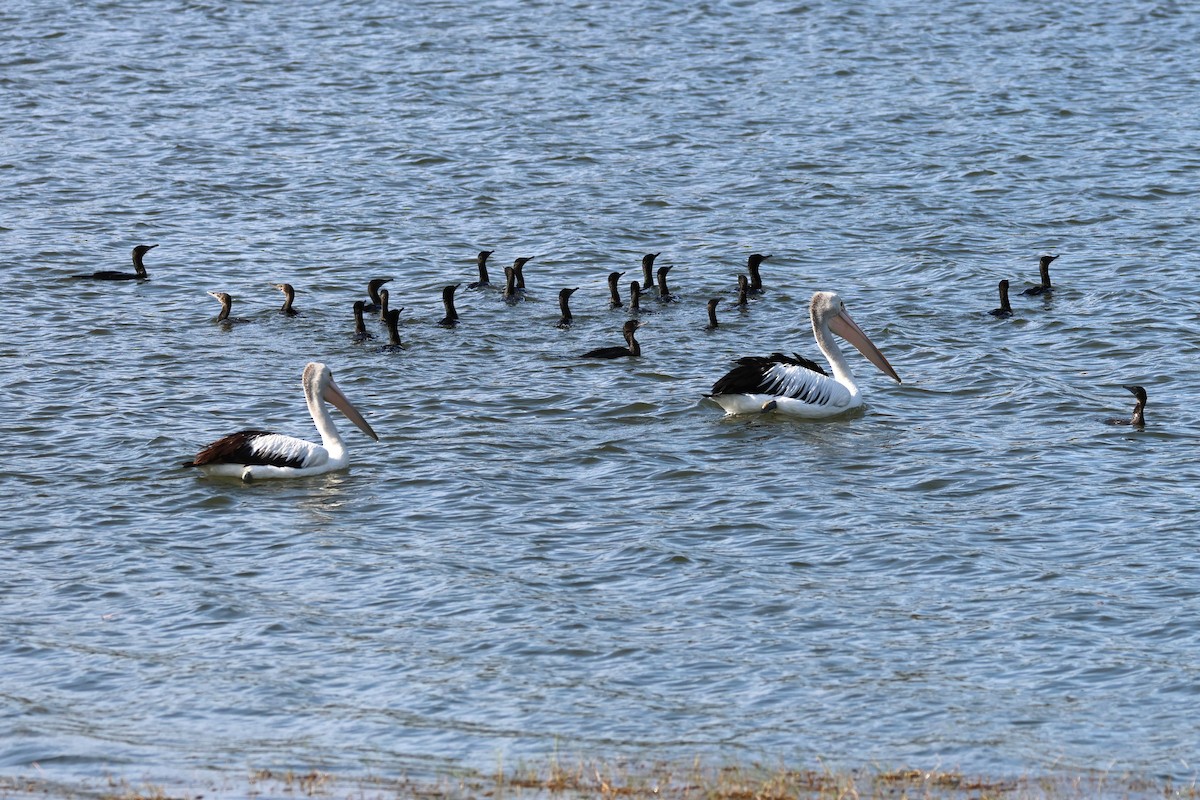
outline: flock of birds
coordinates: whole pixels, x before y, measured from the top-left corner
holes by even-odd
[[[708,396],[729,415],[772,412],[805,419],[821,419],[840,415],[862,406],[862,395],[834,335],[850,343],[874,366],[900,384],[900,377],[862,329],[852,319],[838,293],[819,291],[812,296],[809,311],[815,343],[824,355],[832,374],[815,362],[795,354],[777,353],[739,358],[733,368],[715,382]],[[212,442],[182,466],[199,468],[209,476],[237,477],[243,480],[300,477],[344,469],[349,463],[347,451],[326,404],[331,403],[368,436],[377,441],[379,437],[336,384],[328,366],[313,361],[306,365],[301,382],[310,414],[321,437],[321,444],[268,431],[242,430]],[[389,308],[388,278],[374,278],[367,285],[368,300],[354,302],[355,337],[359,342],[371,338],[364,319],[367,313],[377,314],[387,327],[390,339],[384,350],[403,349],[397,324],[403,308]],[[666,284],[670,266],[653,267],[659,252],[642,256],[642,279],[629,282],[629,309],[636,314],[651,285],[658,289],[654,299],[663,304],[677,301]],[[599,347],[581,354],[580,358],[599,359],[637,358],[642,352],[635,335],[641,321],[629,318],[621,327],[625,345]],[[749,296],[764,292],[759,267],[770,255],[750,254],[744,274],[738,276],[738,306],[746,306]],[[132,252],[134,272],[106,271],[72,276],[81,279],[120,281],[149,279],[142,259],[155,245],[137,245]],[[524,266],[532,259],[521,257],[504,270],[503,301],[513,305],[525,295]],[[1143,428],[1147,395],[1142,386],[1125,386],[1137,399],[1131,419],[1106,422]],[[446,285],[442,293],[445,315],[438,324],[450,328],[459,323],[453,295],[461,284]],[[1024,290],[1026,296],[1048,295],[1052,290],[1048,267],[1057,256],[1040,256],[1040,285]],[[469,289],[484,289],[492,286],[486,264],[494,251],[482,250],[477,255],[478,280],[468,284]],[[208,292],[222,304],[217,321],[227,324],[245,321],[231,316],[233,298],[225,292]],[[569,327],[573,320],[568,301],[577,288],[564,288],[558,293],[561,315],[557,327]],[[288,283],[272,285],[285,295],[280,314],[296,317],[294,288]],[[1000,307],[989,313],[1000,318],[1012,316],[1007,279],[999,282]],[[611,308],[624,307],[619,291],[622,272],[613,271],[608,275]],[[709,330],[720,327],[715,313],[720,297],[707,301]]]

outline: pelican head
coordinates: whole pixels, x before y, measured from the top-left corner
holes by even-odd
[[[900,384],[901,380],[885,357],[849,315],[841,298],[836,292],[816,292],[813,296],[810,309],[810,314],[815,337],[819,343],[824,339],[827,332],[832,332],[850,343],[883,373]]]
[[[379,437],[337,386],[330,370],[324,363],[311,362],[306,365],[302,378],[302,385],[311,407],[312,400],[330,402],[344,414],[348,419],[373,440],[378,441]]]

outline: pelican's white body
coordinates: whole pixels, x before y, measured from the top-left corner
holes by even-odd
[[[292,478],[314,475],[344,469],[349,465],[348,453],[326,406],[326,401],[332,402],[357,426],[373,439],[379,438],[333,381],[332,374],[325,365],[313,362],[306,366],[302,380],[307,406],[321,438],[320,445],[298,438],[274,433],[245,431],[227,436],[209,445],[192,462],[208,476],[236,477],[246,480]]]
[[[810,310],[814,339],[830,365],[833,375],[825,375],[801,365],[776,361],[769,365],[763,364],[752,391],[734,391],[716,394],[716,389],[732,372],[716,384],[711,399],[722,407],[728,416],[773,411],[779,414],[807,419],[823,419],[837,416],[862,407],[864,401],[851,370],[831,333],[836,333],[851,343],[882,371],[899,382],[899,378],[882,354],[849,316],[839,296],[832,292],[816,292],[813,297]]]

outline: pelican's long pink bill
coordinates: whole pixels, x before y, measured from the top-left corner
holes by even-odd
[[[897,374],[880,350],[873,344],[869,338],[853,320],[844,309],[829,320],[829,330],[853,345],[858,350],[882,372],[892,378],[898,383],[902,382]]]
[[[361,430],[377,442],[379,438],[370,425],[350,402],[331,378],[329,385],[327,399]]]

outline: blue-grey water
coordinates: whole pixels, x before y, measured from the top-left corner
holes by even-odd
[[[1200,25],[1191,3],[1109,0],[1064,3],[918,2],[325,2],[166,0],[85,3],[17,0],[0,6],[0,332],[3,523],[0,542],[0,772],[75,780],[107,775],[177,779],[208,769],[317,768],[350,775],[493,767],[563,754],[843,765],[915,765],[1009,774],[1097,768],[1191,778],[1200,754],[1200,389],[1200,227]],[[816,289],[835,289],[905,381],[897,386],[849,350],[868,405],[862,414],[816,424],[765,416],[727,419],[703,395],[736,357],[780,350],[818,357],[806,315]],[[247,486],[178,468],[209,440],[248,426],[313,437],[298,378],[310,360],[324,361],[382,438],[375,444],[337,415],[354,463],[347,473]],[[644,302],[641,360],[591,363],[576,355],[619,340],[627,309],[608,309],[606,274],[624,269],[623,296],[644,252],[661,252],[680,303]],[[407,350],[354,342],[350,307],[374,276],[389,276]],[[485,247],[494,281],[517,256],[530,256],[525,303],[465,288]],[[81,283],[70,275],[130,267],[129,251],[150,243],[148,283]],[[768,253],[763,297],[734,308],[736,279],[751,252]],[[1144,384],[1150,396],[1145,431],[1105,424],[1133,409],[1123,384]],[[1057,253],[1050,299],[1025,297],[1041,253]],[[460,328],[440,329],[442,285],[459,282]],[[576,286],[573,329],[556,330],[558,289]],[[243,325],[217,325],[214,290],[230,292]],[[1013,318],[991,318],[1001,277],[1013,281]],[[279,316],[279,281],[295,283],[300,317]],[[719,331],[705,332],[705,300],[721,296]]]

